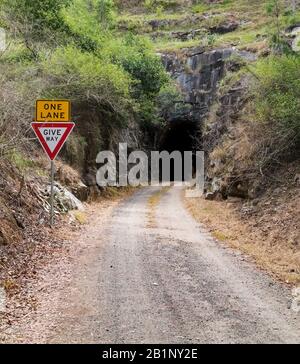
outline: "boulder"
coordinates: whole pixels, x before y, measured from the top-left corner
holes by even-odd
[[[71,187],[71,191],[75,196],[79,200],[84,202],[88,200],[89,194],[89,189],[83,182],[79,182],[74,186]]]
[[[55,182],[54,187],[54,193],[55,207],[61,212],[66,212],[72,210],[84,210],[84,207],[81,201],[72,193],[66,188],[59,184],[60,183]],[[45,197],[48,197],[50,200],[51,192],[51,185],[47,186],[44,192]]]
[[[209,30],[211,33],[224,34],[235,31],[239,26],[239,23],[236,21],[231,21],[225,23],[210,27]]]
[[[221,193],[217,191],[213,192],[210,192],[206,193],[205,198],[206,200],[213,201],[223,201],[223,197]]]

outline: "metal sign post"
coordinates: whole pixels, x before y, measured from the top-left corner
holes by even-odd
[[[54,160],[51,160],[51,199],[50,204],[51,202],[50,220],[50,226],[52,227],[54,223],[54,173],[55,171]]]
[[[54,161],[73,129],[75,125],[74,123],[70,122],[71,116],[71,103],[67,100],[37,100],[36,105],[36,121],[31,124],[33,130],[40,142],[44,150],[51,162],[51,168],[50,213],[50,226],[54,226],[54,217],[55,213],[54,208],[54,180],[55,168]]]

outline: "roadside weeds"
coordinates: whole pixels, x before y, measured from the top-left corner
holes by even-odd
[[[233,248],[238,249],[253,259],[258,266],[267,271],[280,280],[286,283],[296,285],[300,283],[300,250],[296,240],[292,240],[291,236],[295,235],[297,240],[297,220],[299,217],[293,209],[297,207],[297,198],[289,204],[285,201],[280,203],[286,208],[285,216],[279,213],[283,210],[279,208],[275,211],[272,205],[269,209],[261,207],[256,214],[241,214],[242,206],[242,202],[208,201],[202,198],[185,198],[184,203],[191,215],[206,228],[210,231],[214,238],[220,242],[228,245]],[[286,229],[289,229],[288,233],[290,237],[288,239]]]

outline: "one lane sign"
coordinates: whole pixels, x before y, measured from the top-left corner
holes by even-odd
[[[72,131],[75,125],[74,123],[56,123],[58,122],[50,123],[45,123],[35,122],[31,124],[31,125],[44,150],[48,156],[51,161],[55,160],[55,159]]]
[[[36,122],[70,122],[71,116],[71,105],[70,101],[66,100],[36,100]]]

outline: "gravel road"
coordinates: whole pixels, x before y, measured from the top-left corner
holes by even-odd
[[[157,192],[157,188],[147,188],[140,190],[116,207],[107,222],[103,223],[95,216],[95,223],[87,229],[87,236],[82,237],[86,246],[91,247],[81,253],[85,256],[79,260],[71,286],[62,293],[59,306],[53,316],[46,318],[53,323],[45,342],[100,343],[300,343],[300,313],[293,312],[289,307],[292,301],[291,289],[274,281],[270,276],[259,270],[241,254],[223,246],[213,240],[203,227],[199,226],[184,208],[181,189],[174,187],[163,193],[156,206],[149,205],[149,197]],[[149,209],[154,209],[155,221],[149,224]],[[47,321],[41,327],[47,327]]]

